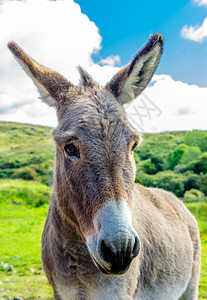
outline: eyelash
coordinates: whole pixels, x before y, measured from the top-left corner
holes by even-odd
[[[138,145],[138,144],[139,143],[135,142],[132,147],[131,150],[132,153],[133,151]]]

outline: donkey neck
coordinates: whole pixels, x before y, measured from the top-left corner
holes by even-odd
[[[58,206],[58,200],[56,197],[56,193],[54,192],[52,196],[50,206],[49,213],[51,217],[50,219],[52,223],[53,233],[55,239],[59,245],[59,246],[63,248],[63,250],[70,254],[72,256],[77,255],[78,252],[80,256],[83,252],[85,253],[87,250],[84,240],[76,224],[76,219],[75,221],[74,216],[70,219],[65,215],[64,211],[69,210],[69,208],[65,208],[61,207]]]

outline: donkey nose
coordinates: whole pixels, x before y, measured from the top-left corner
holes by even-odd
[[[111,241],[108,240],[110,239],[104,238],[100,239],[98,247],[98,253],[101,258],[107,263],[110,263],[110,267],[111,266],[109,271],[111,274],[115,274],[120,275],[125,273],[128,269],[132,260],[138,255],[140,248],[140,244],[138,236],[137,236],[133,234],[131,237],[123,237],[123,235],[118,235],[120,236],[116,239]]]

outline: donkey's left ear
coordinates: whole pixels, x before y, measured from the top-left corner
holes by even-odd
[[[118,72],[106,86],[107,89],[112,93],[113,93],[117,100],[122,104],[129,102],[138,96],[146,87],[153,75],[157,67],[161,57],[163,51],[163,47],[164,41],[162,35],[158,34],[154,34],[149,40],[147,44],[143,47],[129,64]]]
[[[38,63],[27,55],[16,43],[10,42],[8,45],[9,48],[28,75],[29,75],[37,87],[41,95],[43,100],[49,105],[58,108],[60,105],[60,99],[62,94],[66,93],[72,84],[66,80],[63,76],[56,72],[51,70],[48,68]]]

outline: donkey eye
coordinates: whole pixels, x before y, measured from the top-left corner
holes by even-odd
[[[135,142],[132,147],[131,149],[131,153],[138,145],[138,144],[139,143]]]
[[[71,143],[71,144],[66,145],[64,148],[65,152],[66,152],[67,156],[80,158],[80,155],[78,150],[75,146],[75,145]]]

